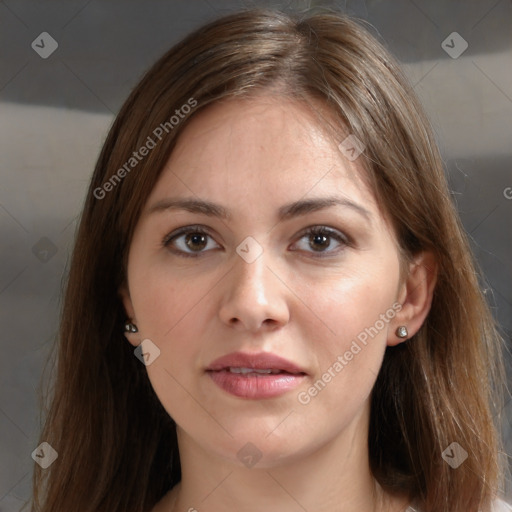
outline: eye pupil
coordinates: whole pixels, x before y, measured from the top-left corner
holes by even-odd
[[[315,234],[311,236],[313,236],[314,244],[319,244],[319,245],[315,246],[318,248],[320,244],[320,248],[325,248],[329,246],[330,244],[327,236],[322,234]]]
[[[202,249],[207,245],[206,236],[202,234],[196,233],[192,233],[194,234],[188,234],[186,238],[186,243],[189,248],[193,250],[197,249],[201,250]],[[200,244],[200,247],[196,246]],[[190,241],[192,245],[189,243]]]

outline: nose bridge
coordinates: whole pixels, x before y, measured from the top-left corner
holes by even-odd
[[[238,294],[238,299],[256,300],[260,305],[269,299],[265,296],[270,292],[266,289],[269,285],[269,269],[267,268],[268,256],[262,251],[260,255],[252,259],[246,259],[238,253],[245,247],[241,246],[236,257],[234,266],[231,286],[234,293]]]
[[[282,295],[283,289],[279,286],[279,282],[267,266],[271,266],[267,252],[263,251],[254,259],[245,258],[244,253],[236,255],[233,268],[229,274],[220,312],[220,316],[223,322],[250,330],[256,330],[264,324],[273,324],[285,322],[288,317],[286,301]]]

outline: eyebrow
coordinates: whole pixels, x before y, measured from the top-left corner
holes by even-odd
[[[301,200],[284,205],[278,209],[277,218],[279,222],[334,206],[342,206],[353,210],[365,218],[371,223],[372,219],[372,215],[367,209],[356,203],[348,199],[334,196],[335,197],[312,198],[314,199]],[[156,203],[148,209],[148,214],[170,210],[176,210],[180,209],[213,217],[217,217],[229,221],[232,217],[228,210],[220,205],[209,201],[192,198],[166,198]]]

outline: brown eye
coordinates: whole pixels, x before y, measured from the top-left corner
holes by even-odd
[[[315,250],[322,250],[327,248],[330,246],[331,242],[328,235],[320,234],[311,234],[310,237],[310,246]]]
[[[163,240],[162,244],[172,252],[180,256],[187,257],[197,257],[211,249],[218,247],[209,233],[205,229],[200,226],[188,226],[179,229],[170,234]],[[211,246],[213,242],[213,248]]]
[[[315,253],[320,257],[334,255],[341,251],[346,246],[350,245],[348,237],[336,230],[333,230],[324,226],[314,226],[302,233],[300,240],[307,239],[307,245],[303,243],[303,247],[299,250],[303,250],[306,252]],[[332,246],[334,249],[328,251]]]
[[[207,246],[207,235],[199,233],[192,233],[186,235],[185,240],[185,245],[192,250],[200,250]]]

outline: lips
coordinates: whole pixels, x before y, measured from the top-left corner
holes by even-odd
[[[239,352],[227,355],[217,359],[208,366],[206,371],[216,385],[228,393],[240,398],[255,399],[272,398],[283,394],[299,385],[306,376],[306,372],[295,364],[279,356],[268,353],[248,354]]]
[[[291,362],[279,356],[269,353],[246,354],[248,353],[237,352],[222,357],[215,360],[208,366],[207,371],[216,371],[233,369],[264,370],[269,370],[273,373],[306,374],[306,372],[298,366]]]

